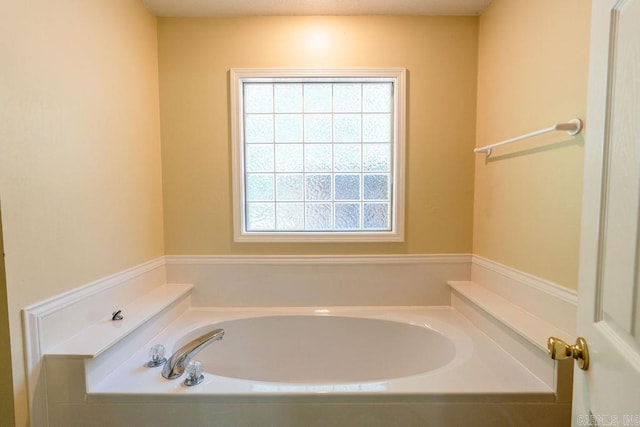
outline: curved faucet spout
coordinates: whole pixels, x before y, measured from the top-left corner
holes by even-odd
[[[174,379],[180,377],[184,372],[187,365],[194,355],[196,354],[210,343],[221,340],[225,333],[224,329],[216,329],[195,339],[186,344],[176,351],[167,361],[163,367],[162,376],[167,379]]]

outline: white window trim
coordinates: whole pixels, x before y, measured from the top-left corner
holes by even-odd
[[[234,242],[303,242],[308,243],[323,242],[404,242],[405,194],[405,148],[406,126],[406,68],[349,68],[327,69],[251,69],[235,68],[230,70],[230,106],[232,155],[233,217]],[[392,175],[392,222],[390,231],[318,232],[309,231],[295,232],[271,231],[265,232],[245,231],[244,168],[244,142],[242,94],[242,82],[249,80],[272,79],[277,77],[290,78],[309,78],[313,77],[322,78],[348,77],[371,78],[381,77],[393,79],[395,88],[394,105],[395,112],[393,129],[394,165]]]

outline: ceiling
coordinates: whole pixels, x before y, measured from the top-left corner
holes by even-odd
[[[211,16],[283,15],[479,15],[489,4],[492,0],[143,0],[144,4],[154,13],[159,16],[203,17]]]

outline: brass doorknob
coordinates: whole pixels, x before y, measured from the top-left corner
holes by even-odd
[[[581,337],[578,337],[575,345],[570,345],[558,338],[554,337],[550,337],[547,343],[548,353],[553,360],[563,360],[571,357],[575,359],[580,369],[587,370],[589,366],[589,355],[587,343],[585,339]]]

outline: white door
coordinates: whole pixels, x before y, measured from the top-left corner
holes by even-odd
[[[640,425],[640,260],[640,0],[592,0],[593,4],[585,152],[585,178],[580,267],[578,317],[578,334],[584,337],[589,345],[590,365],[587,371],[576,369],[574,373],[573,425]]]

